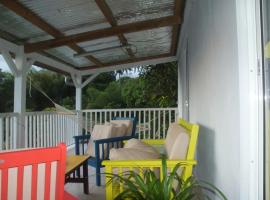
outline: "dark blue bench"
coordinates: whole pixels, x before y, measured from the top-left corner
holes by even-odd
[[[137,121],[136,117],[129,117],[131,118],[125,117],[114,117],[113,120],[123,120],[127,119],[128,120],[132,120],[133,125],[132,127],[132,131],[130,135],[130,136],[117,137],[105,139],[96,140],[94,141],[95,149],[95,157],[90,157],[88,160],[88,164],[91,166],[96,168],[96,185],[99,186],[101,185],[100,169],[104,166],[101,164],[103,160],[109,160],[109,154],[110,148],[105,148],[107,145],[107,147],[118,148],[122,148],[123,146],[123,142],[124,140],[128,140],[132,138],[136,138],[136,129]],[[89,140],[91,136],[91,133],[86,135],[74,136],[75,142],[75,154],[77,155],[81,155],[85,154],[85,151],[87,147]],[[79,175],[80,171],[77,171],[78,176]],[[102,151],[100,154],[100,150]]]

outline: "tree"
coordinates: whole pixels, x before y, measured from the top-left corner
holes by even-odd
[[[128,108],[133,108],[133,107],[137,108],[142,107],[146,107],[148,104],[146,97],[145,84],[145,82],[143,78],[139,77],[137,78],[129,78],[124,80],[122,85],[122,96],[124,101]]]
[[[177,66],[175,62],[171,62],[173,63],[159,64],[155,65],[157,66],[152,66],[142,67],[140,70],[140,75],[144,80],[145,84],[146,98],[148,101],[148,105],[151,107],[172,107],[177,105]]]
[[[64,80],[64,76],[47,70],[43,70],[39,71],[32,70],[28,76],[27,89],[28,90],[27,95],[27,110],[39,111],[43,110],[49,107],[54,107],[53,103],[46,97],[41,93],[43,92],[50,98],[55,102],[67,108],[74,109],[75,95],[75,91],[74,87],[67,86]]]
[[[11,73],[3,72],[0,71],[0,113],[7,112],[13,112],[13,103],[14,93],[13,95],[14,87],[14,78]]]

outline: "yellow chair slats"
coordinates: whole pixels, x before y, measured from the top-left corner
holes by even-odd
[[[187,152],[186,160],[167,160],[167,169],[172,170],[179,162],[183,170],[182,173],[182,178],[185,180],[192,175],[193,166],[197,164],[196,160],[194,160],[198,135],[199,126],[195,124],[191,124],[186,121],[182,119],[179,119],[178,124],[185,128],[187,132],[190,136],[189,144]],[[112,160],[114,161],[108,160],[101,162],[105,167],[105,174],[116,174],[120,176],[126,171],[137,170],[142,176],[142,169],[159,169],[160,175],[161,180],[163,176],[161,168],[162,168],[162,160],[161,159],[153,160]],[[122,185],[113,181],[112,181],[110,176],[106,176],[106,200],[112,199],[120,192],[124,189]],[[155,145],[159,146],[164,144],[165,140],[161,139],[157,140],[142,140],[146,143],[155,146]]]

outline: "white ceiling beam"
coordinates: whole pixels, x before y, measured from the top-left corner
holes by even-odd
[[[81,83],[80,84],[78,80],[79,78],[80,82],[81,82],[81,76],[73,73],[72,73],[70,74],[73,81],[74,86],[77,88],[81,88]]]
[[[53,59],[37,53],[29,53],[31,54],[26,54],[27,58],[33,59],[34,60],[48,65],[51,66],[56,69],[67,72],[68,73],[73,73],[71,74],[78,73],[78,70],[75,69],[61,62],[57,61]]]
[[[5,50],[2,50],[1,53],[3,57],[6,62],[12,73],[15,77],[19,75],[19,70],[17,68],[16,64],[13,60],[10,54],[10,53]]]
[[[82,83],[81,88],[83,88],[96,78],[100,73],[95,73],[97,74],[94,74],[89,77]]]
[[[19,49],[18,50],[18,45],[15,44],[4,39],[0,38],[0,53],[2,49],[3,50],[6,50],[4,51],[15,53],[15,54],[18,53]]]
[[[39,61],[37,62],[43,63],[52,67],[53,68],[70,73],[78,73],[78,70],[77,70],[73,68],[72,67],[60,62],[53,59],[37,53],[33,53],[29,54],[25,54],[27,61],[31,62],[30,64],[29,62],[27,68],[29,69],[34,62],[35,61]],[[21,49],[22,47],[15,44],[4,39],[0,38],[0,50],[1,54],[3,54],[3,51],[5,55],[9,55],[10,53],[14,53],[15,55],[16,56],[21,53]],[[8,57],[5,58],[5,59],[8,65],[12,66],[12,63]],[[12,73],[15,72],[14,69],[10,69],[13,70]],[[11,65],[9,64],[10,62],[11,64]],[[6,58],[8,59],[7,61]]]
[[[109,66],[105,67],[101,67],[93,69],[85,70],[81,70],[80,73],[83,77],[83,75],[87,75],[99,73],[108,72],[112,71],[125,69],[137,67],[141,66],[154,65],[158,64],[171,62],[176,61],[177,61],[177,57],[175,56],[170,56],[168,57],[152,59],[144,61],[140,61],[132,63],[117,65]]]

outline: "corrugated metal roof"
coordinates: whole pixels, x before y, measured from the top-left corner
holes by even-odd
[[[36,13],[49,24],[55,27],[59,30],[64,31],[80,27],[78,26],[93,25],[107,22],[102,13],[93,0],[19,0],[22,4],[31,10]]]
[[[19,2],[42,18],[46,22],[67,35],[75,34],[83,32],[107,28],[111,27],[96,4],[94,0],[19,0]],[[152,19],[174,15],[174,0],[106,0],[106,1],[119,25]],[[145,57],[162,54],[170,52],[172,31],[172,27],[165,27],[155,29],[125,34],[126,39],[131,46],[135,58]],[[32,24],[0,4],[0,30],[4,31],[13,35],[17,38],[27,42],[35,42],[54,38]],[[77,67],[90,66],[95,66],[89,59],[83,57],[79,58],[74,58],[75,51],[66,46],[47,50],[46,52]],[[125,49],[119,48],[111,50],[106,50],[92,53],[92,55],[103,63],[108,63],[118,61],[128,60],[130,56]],[[118,37],[116,36],[81,43],[77,44],[86,51],[92,51],[114,47],[119,47],[121,44]]]
[[[7,32],[12,34],[13,35],[14,35],[20,39],[25,39],[33,37],[37,37],[41,35],[46,35],[46,33],[40,29],[30,23],[23,18],[17,15],[13,12],[7,9],[7,8],[0,4],[0,29]]]
[[[158,18],[168,16],[170,16],[174,14],[174,0],[116,0],[106,0],[106,1],[111,9],[119,25],[120,24],[125,24],[140,21]]]
[[[125,35],[129,43],[130,44],[136,48],[135,56],[138,57],[142,57],[156,55],[162,54],[170,52],[171,42],[172,28],[170,27],[162,27],[164,28],[159,28],[145,31],[137,32],[126,34]]]
[[[59,59],[71,64],[72,65],[78,66],[82,66],[89,65],[87,66],[95,65],[92,62],[85,58],[84,57],[80,58],[74,58],[73,55],[77,52],[75,52],[71,49],[65,46],[61,47],[60,47],[52,49],[46,50],[46,52],[54,56],[59,58]]]
[[[94,51],[104,49],[111,47],[117,47],[121,46],[121,44],[118,38],[119,37],[114,36],[112,37],[111,37],[100,39],[82,43],[78,44],[82,47],[87,51]],[[105,50],[101,52],[98,52],[91,54],[95,57],[101,60],[105,63],[127,59],[129,58],[129,57],[124,49],[123,51],[121,48],[116,48],[118,49],[109,50]]]

